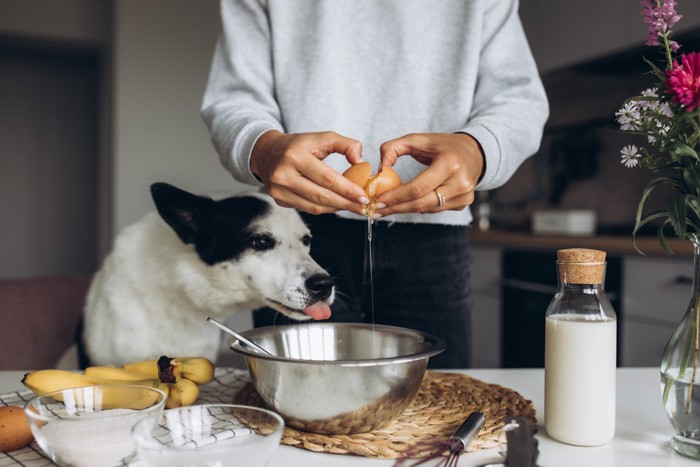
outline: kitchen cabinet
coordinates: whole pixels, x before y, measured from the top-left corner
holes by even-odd
[[[472,318],[471,346],[472,368],[497,368],[501,366],[501,260],[502,248],[496,247],[471,247],[471,284]]]
[[[622,332],[619,337],[621,341],[621,365],[627,367],[647,367],[652,366],[657,368],[660,364],[665,346],[672,333],[675,326],[668,323],[654,322],[653,323],[640,321],[635,317],[626,315],[625,320],[622,324]]]
[[[517,248],[509,246],[502,253],[501,322],[501,338],[503,342],[501,363],[504,368],[543,368],[545,361],[544,351],[546,312],[558,289],[557,249],[539,250]],[[614,310],[620,309],[622,259],[617,255],[608,254],[605,283],[605,290]]]
[[[589,0],[585,2],[571,2],[531,0],[520,0],[519,14],[535,59],[541,72],[545,73],[583,62],[643,45],[646,38],[647,28],[641,14],[642,8],[637,0]],[[675,33],[679,34],[700,25],[700,2],[693,0],[679,0],[676,9],[683,17],[674,28]]]
[[[672,257],[645,257],[638,255],[627,255],[624,260],[623,278],[622,323],[621,338],[622,366],[659,366],[664,348],[673,331],[685,313],[690,300],[692,286],[693,264],[692,259],[687,257],[678,258]]]
[[[77,0],[62,0],[58,2],[47,2],[43,0],[3,0],[0,17],[0,35],[4,38],[13,37],[30,39],[36,41],[50,41],[58,44],[69,43],[82,47],[92,47],[96,48],[107,46],[110,40],[111,26],[111,2]]]
[[[675,250],[683,253],[672,256],[651,255],[642,256],[623,245],[605,245],[602,238],[592,237],[588,239],[591,247],[605,250],[621,260],[621,278],[619,305],[615,306],[620,320],[619,341],[619,365],[624,367],[659,366],[665,344],[688,307],[692,287],[693,259],[684,249]],[[502,294],[504,285],[502,260],[505,249],[516,245],[519,250],[528,249],[528,235],[519,234],[515,240],[506,241],[506,234],[495,232],[490,241],[483,241],[487,234],[470,235],[472,244],[471,283],[472,309],[472,363],[475,368],[497,368],[502,366],[503,349],[508,343],[502,340],[503,306]],[[529,236],[532,240],[530,247],[533,251],[547,251],[553,254],[558,248],[567,246],[558,244],[550,238],[550,247],[546,246],[547,238],[543,236]],[[569,240],[573,247],[586,247],[586,237]],[[494,239],[504,240],[499,245]]]

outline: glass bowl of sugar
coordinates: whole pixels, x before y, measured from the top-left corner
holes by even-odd
[[[87,467],[109,467],[128,464],[135,455],[135,444],[131,435],[132,428],[139,422],[146,421],[154,424],[162,414],[167,397],[164,391],[151,387],[123,384],[101,385],[65,389],[34,397],[26,403],[25,409],[34,437],[41,448],[58,466]]]
[[[155,424],[145,420],[135,425],[132,433],[137,446],[138,459],[147,467],[179,467],[202,466],[231,467],[265,467],[279,445],[284,428],[284,421],[279,415],[271,411],[257,407],[227,404],[208,404],[191,406],[166,410]]]

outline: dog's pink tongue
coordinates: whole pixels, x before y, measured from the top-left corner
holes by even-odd
[[[329,305],[322,303],[317,303],[303,310],[305,314],[306,314],[315,320],[328,319],[331,315],[331,311]]]

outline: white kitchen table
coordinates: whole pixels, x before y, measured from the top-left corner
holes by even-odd
[[[661,401],[659,372],[658,368],[624,368],[617,371],[617,420],[616,433],[612,442],[606,446],[590,448],[576,447],[555,442],[547,436],[543,427],[539,426],[538,438],[540,451],[539,464],[544,467],[628,467],[691,466],[698,467],[699,463],[679,455],[672,451],[669,444],[672,428],[664,412]],[[494,369],[490,370],[468,370],[463,372],[470,376],[487,382],[499,384],[513,389],[534,402],[539,423],[543,422],[544,398],[543,392],[544,382],[543,369],[510,370]],[[282,445],[268,467],[374,467],[391,466],[394,462],[352,456],[317,453]],[[501,460],[496,448],[462,455],[459,467],[475,466]],[[20,382],[24,372],[14,371],[0,372],[0,392],[4,393],[24,388]]]

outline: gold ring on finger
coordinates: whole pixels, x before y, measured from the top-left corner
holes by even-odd
[[[437,189],[434,189],[434,191],[438,199],[438,205],[439,207],[443,207],[445,204],[445,197],[440,193],[439,193]]]

